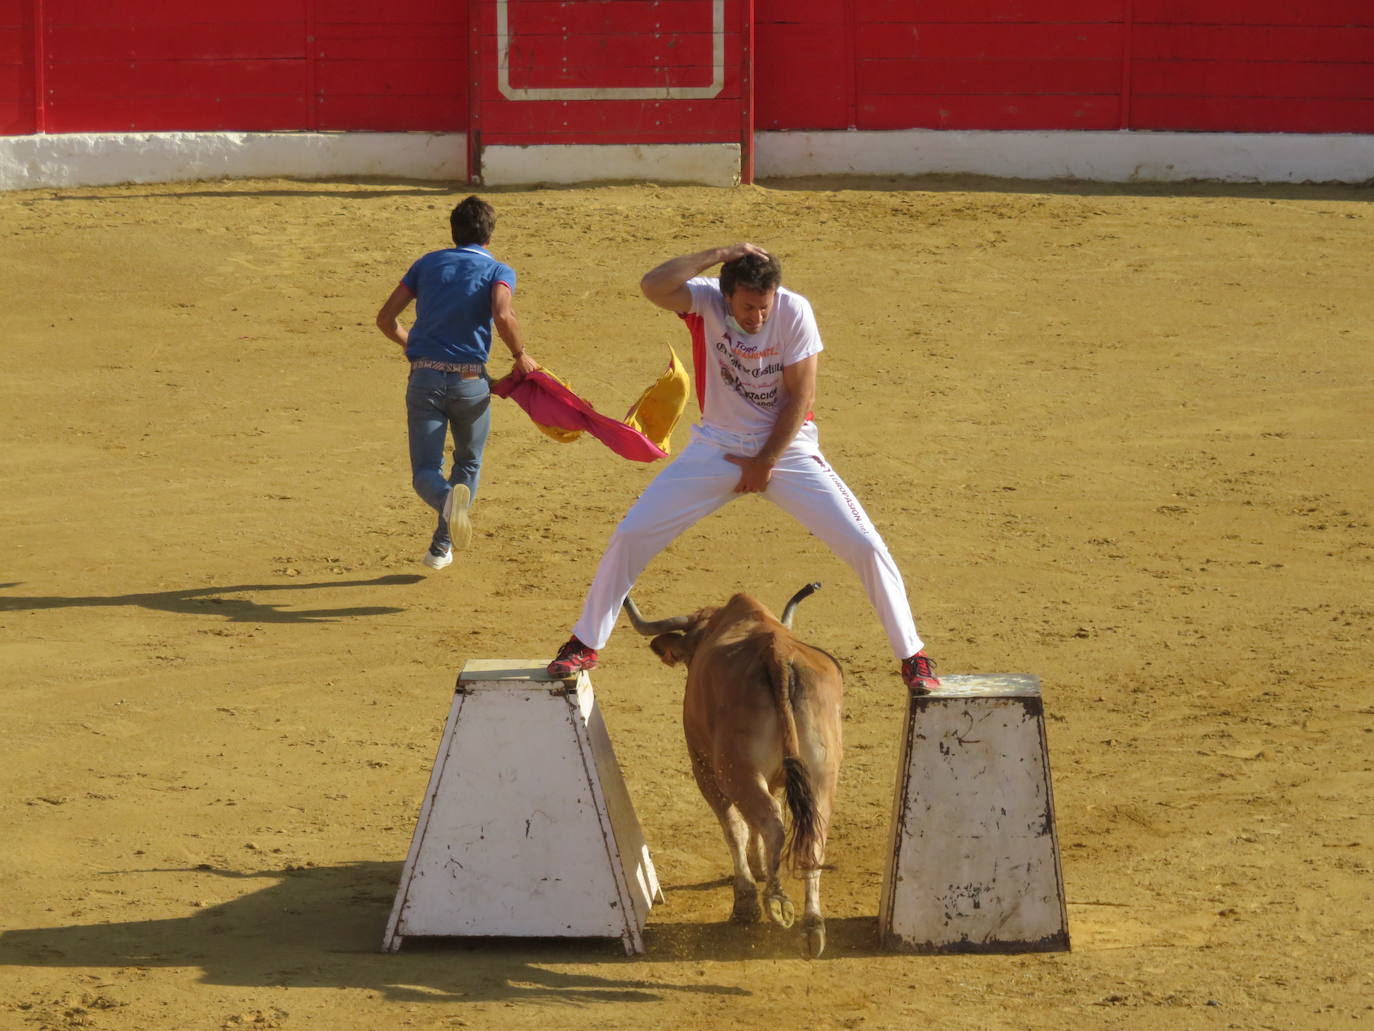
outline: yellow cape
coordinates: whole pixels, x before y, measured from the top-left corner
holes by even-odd
[[[657,381],[645,390],[626,415],[625,423],[641,432],[666,453],[671,453],[671,435],[686,406],[690,390],[690,379],[673,350],[669,346],[669,365]]]

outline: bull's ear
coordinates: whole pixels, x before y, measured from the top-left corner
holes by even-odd
[[[650,641],[650,646],[664,664],[671,667],[689,658],[685,635],[680,632],[672,632],[659,635]]]

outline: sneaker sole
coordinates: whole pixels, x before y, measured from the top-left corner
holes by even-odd
[[[584,671],[589,671],[598,668],[598,663],[592,663],[575,668],[571,668],[566,670],[549,668],[546,669],[546,674],[551,677],[558,678],[566,678],[574,676],[579,672]]]
[[[469,488],[465,485],[460,484],[454,486],[445,502],[444,517],[448,525],[453,550],[465,550],[471,544],[472,526],[469,511],[471,497]]]

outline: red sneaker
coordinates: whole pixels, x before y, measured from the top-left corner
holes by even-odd
[[[901,667],[901,676],[904,683],[913,694],[926,695],[939,688],[941,683],[934,673],[934,664],[923,649],[903,661]]]
[[[548,664],[546,671],[551,677],[562,678],[570,677],[580,671],[595,669],[598,664],[598,653],[581,642],[577,637],[573,636],[561,647],[555,659]]]

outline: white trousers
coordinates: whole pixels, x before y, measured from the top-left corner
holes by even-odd
[[[573,633],[587,646],[601,650],[612,635],[625,597],[647,564],[684,530],[739,496],[733,492],[742,470],[724,457],[728,454],[752,456],[763,446],[763,437],[738,437],[694,425],[688,448],[652,481],[615,529],[597,570]],[[764,496],[797,519],[857,573],[897,658],[904,659],[922,649],[901,576],[883,540],[852,493],[821,455],[814,423],[806,424],[775,466]]]

